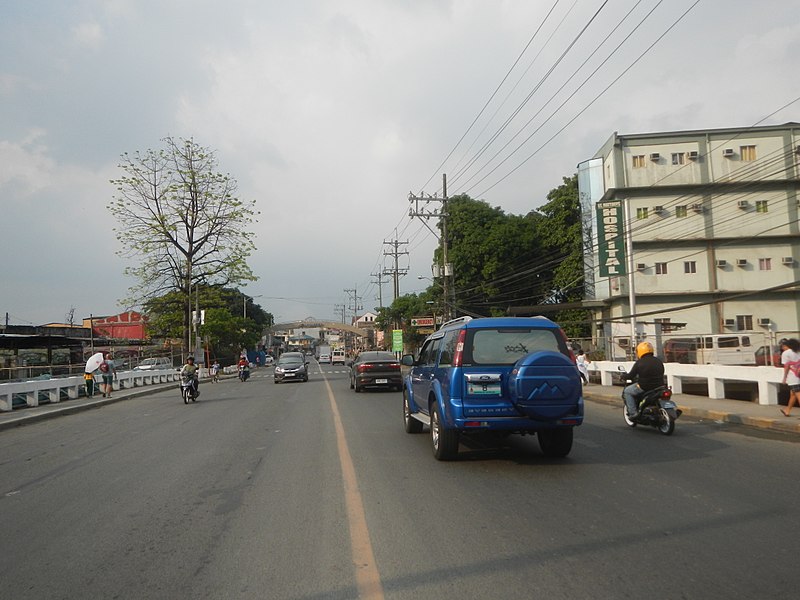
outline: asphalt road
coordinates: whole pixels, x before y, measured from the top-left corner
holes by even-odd
[[[672,438],[651,429],[626,429],[616,408],[587,402],[587,423],[577,430],[574,450],[566,460],[544,459],[534,438],[512,438],[501,448],[480,439],[466,439],[457,462],[441,463],[432,459],[427,434],[409,435],[403,432],[400,393],[352,393],[342,367],[312,365],[311,382],[274,385],[263,368],[246,383],[204,384],[198,403],[184,406],[176,389],[0,433],[0,598],[274,598],[278,599],[419,598],[796,598],[799,587],[800,523],[796,513],[800,487],[797,439],[681,419]]]

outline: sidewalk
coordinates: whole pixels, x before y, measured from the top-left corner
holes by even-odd
[[[761,405],[757,403],[741,400],[713,399],[703,396],[684,394],[673,394],[672,399],[683,412],[683,417],[688,417],[743,425],[764,430],[800,434],[800,407],[794,406],[790,417],[783,416],[780,411],[785,405]],[[584,387],[585,400],[617,406],[622,411],[621,386],[604,386],[597,384],[589,384]]]
[[[686,394],[674,394],[673,399],[686,417],[737,424],[764,430],[788,433],[800,434],[800,407],[794,407],[791,418],[785,417],[779,412],[783,405],[760,405],[754,402],[722,399],[710,399],[706,397]],[[115,390],[111,398],[95,397],[91,399],[82,398],[30,408],[17,409],[10,412],[0,412],[0,431],[10,428],[60,416],[100,407],[115,402],[172,389],[179,398],[178,384],[172,383],[129,389]],[[590,384],[584,387],[585,400],[615,406],[622,410],[621,387]]]
[[[175,390],[176,398],[180,400],[179,386],[177,382],[124,389],[114,390],[111,398],[104,398],[100,392],[92,398],[82,397],[75,399],[41,405],[36,407],[21,408],[8,412],[0,412],[0,431],[11,428],[32,423],[59,416],[74,414],[81,411],[97,408],[123,400],[147,395],[170,389]]]

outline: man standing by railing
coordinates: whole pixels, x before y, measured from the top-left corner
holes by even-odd
[[[102,387],[103,397],[111,397],[113,389],[113,382],[116,377],[116,372],[112,354],[110,352],[105,355],[105,360],[100,364],[99,369],[101,373],[103,382]]]

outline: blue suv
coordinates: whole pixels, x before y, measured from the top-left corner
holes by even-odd
[[[581,379],[565,337],[558,325],[546,318],[462,318],[448,322],[425,340],[416,359],[410,355],[403,356],[402,364],[411,368],[403,383],[404,424],[406,433],[421,433],[424,425],[429,425],[434,456],[439,460],[451,460],[457,457],[460,433],[492,432],[536,434],[543,454],[550,457],[564,457],[571,451],[574,428],[583,422],[584,409]]]

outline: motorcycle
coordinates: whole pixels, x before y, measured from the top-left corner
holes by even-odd
[[[633,428],[639,424],[655,427],[664,435],[671,435],[674,431],[676,420],[682,413],[672,399],[672,389],[665,385],[646,392],[640,397],[637,414],[632,417],[628,416],[623,394],[623,415],[626,425]],[[619,367],[620,372],[626,373],[624,367]],[[632,382],[626,379],[627,385]]]
[[[239,370],[239,377],[240,381],[245,382],[249,377],[249,368],[240,365]]]
[[[193,377],[184,377],[181,382],[181,394],[185,404],[189,404],[190,401],[195,402],[198,394],[196,385]]]

